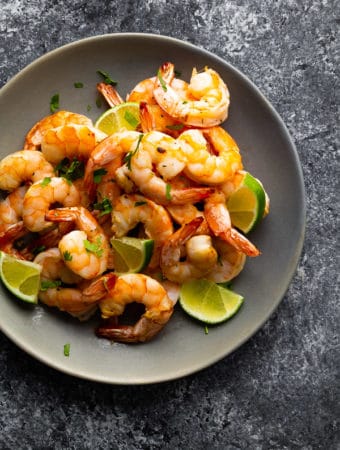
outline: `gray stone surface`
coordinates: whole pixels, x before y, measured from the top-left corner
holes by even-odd
[[[339,94],[337,27],[339,20],[339,4],[334,0],[252,0],[221,1],[149,0],[144,1],[83,0],[0,0],[0,86],[37,57],[63,44],[88,36],[113,32],[151,32],[179,38],[210,50],[233,64],[252,79],[277,109],[287,125],[296,144],[304,173],[307,197],[307,224],[305,244],[297,272],[278,310],[257,334],[233,354],[204,371],[174,382],[144,387],[124,387],[101,385],[69,377],[44,366],[24,353],[4,336],[0,334],[0,448],[117,449],[339,449],[339,359],[338,344],[339,302],[338,252],[339,210],[337,156],[339,141],[337,133]]]

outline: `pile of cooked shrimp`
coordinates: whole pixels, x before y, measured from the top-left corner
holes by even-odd
[[[0,249],[22,259],[34,261],[42,266],[40,301],[83,320],[87,319],[99,308],[103,321],[97,330],[97,335],[121,342],[142,342],[150,339],[162,329],[172,316],[181,283],[204,278],[218,283],[231,280],[241,272],[247,256],[256,257],[260,252],[244,235],[232,227],[226,203],[229,197],[241,182],[244,174],[240,151],[235,141],[220,125],[227,119],[230,100],[228,88],[217,72],[208,67],[199,72],[194,69],[189,83],[176,77],[173,64],[165,63],[159,69],[157,76],[139,82],[127,96],[126,101],[140,103],[140,125],[136,131],[122,130],[108,136],[94,127],[92,121],[86,116],[66,111],[59,111],[40,120],[26,135],[24,149],[11,154],[0,161],[0,188],[8,195],[0,202]],[[110,239],[131,235],[154,240],[152,259],[142,273],[117,274]],[[144,304],[144,311],[134,324],[122,324],[120,320],[126,306],[131,303]],[[111,107],[124,101],[111,85],[100,83],[97,88]]]

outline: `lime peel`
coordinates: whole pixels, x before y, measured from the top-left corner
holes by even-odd
[[[261,182],[250,174],[247,171],[242,181],[238,188],[232,193],[227,202],[227,207],[230,214],[231,221],[233,226],[239,229],[244,233],[248,233],[255,228],[258,223],[260,222],[264,215],[266,203],[266,194]]]
[[[0,251],[0,278],[8,290],[18,298],[26,302],[36,304],[38,301],[38,293],[40,289],[40,275],[42,267],[38,264],[24,260],[19,260],[4,252]]]

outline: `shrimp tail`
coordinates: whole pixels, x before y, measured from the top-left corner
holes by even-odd
[[[196,203],[209,197],[214,191],[214,189],[209,187],[199,188],[201,187],[194,187],[190,188],[186,188],[177,190],[175,189],[170,191],[168,201],[167,203],[180,205],[178,204]]]
[[[96,336],[125,343],[136,343],[149,341],[164,327],[164,323],[157,323],[156,321],[143,317],[139,320],[135,326],[123,325],[118,324],[118,317],[114,317],[110,319],[108,324],[104,324],[96,329]]]
[[[103,82],[97,84],[97,88],[98,92],[102,95],[110,107],[113,107],[123,103],[123,98],[119,95],[118,91],[111,85]]]

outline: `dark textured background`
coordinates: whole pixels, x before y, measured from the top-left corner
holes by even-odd
[[[338,145],[335,128],[339,122],[338,107],[339,101],[337,27],[339,23],[339,7],[335,0],[252,0],[220,1],[148,0],[144,1],[94,0],[63,0],[57,3],[53,0],[0,0],[0,86],[36,58],[57,47],[84,37],[113,32],[150,32],[180,38],[216,53],[245,73],[271,101],[287,125],[296,144],[303,169],[307,196],[307,223],[305,244],[297,271],[278,310],[257,334],[233,354],[208,369],[183,379],[159,385],[129,387],[101,385],[69,377],[44,366],[24,353],[0,333],[0,448],[157,449],[339,449],[339,355],[338,348],[339,298],[338,231],[339,189],[336,166]]]

